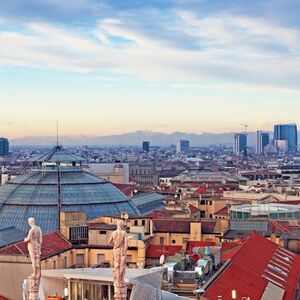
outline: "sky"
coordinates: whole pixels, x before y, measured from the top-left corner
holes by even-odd
[[[296,0],[159,0],[112,0],[108,1],[94,0],[0,0],[0,135],[14,138],[33,136],[55,135],[57,119],[61,134],[77,136],[84,135],[107,135],[143,130],[157,131],[170,133],[176,131],[200,133],[205,132],[223,132],[244,130],[242,124],[249,124],[248,130],[272,130],[274,123],[297,122],[300,118],[300,2]]]

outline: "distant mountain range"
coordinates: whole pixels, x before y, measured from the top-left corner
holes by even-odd
[[[177,144],[180,139],[185,139],[190,141],[190,146],[201,146],[220,145],[232,146],[234,139],[234,132],[220,133],[208,133],[196,134],[192,133],[176,132],[169,134],[159,132],[145,131],[138,131],[134,132],[115,135],[99,136],[62,136],[59,138],[59,142],[66,146],[88,145],[101,146],[141,146],[142,141],[150,141],[151,146],[167,146],[173,144]],[[56,142],[56,138],[48,136],[35,136],[37,137],[27,136],[29,137],[18,138],[10,141],[11,145],[30,146],[53,146]],[[249,146],[255,146],[256,138],[256,132],[248,132],[248,142]]]

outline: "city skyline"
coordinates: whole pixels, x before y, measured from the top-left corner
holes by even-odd
[[[134,131],[128,133],[109,135],[79,135],[81,136],[59,134],[58,139],[58,143],[62,145],[69,146],[81,145],[100,146],[141,146],[144,141],[149,141],[151,146],[163,146],[178,145],[180,140],[186,140],[190,142],[192,147],[197,147],[218,146],[222,145],[227,147],[234,146],[235,141],[234,140],[235,135],[244,135],[245,131],[234,132],[212,133],[207,132],[200,134],[195,133],[179,132],[166,133],[153,131]],[[21,138],[10,139],[11,144],[17,146],[53,146],[57,144],[57,136],[52,135],[50,136],[44,135],[42,136],[29,136]],[[257,147],[257,132],[266,133],[269,135],[269,142],[272,146],[277,141],[274,141],[274,131],[256,131],[248,130],[247,133],[248,147]],[[298,131],[298,141],[300,138],[300,131]]]
[[[83,0],[75,2],[42,0],[38,2],[14,0],[8,2],[0,0],[0,102],[3,112],[0,123],[1,135],[11,138],[20,138],[26,136],[54,136],[56,131],[56,119],[61,123],[61,135],[106,135],[145,130],[169,133],[176,131],[202,133],[239,132],[244,130],[242,124],[247,123],[252,131],[261,130],[272,131],[275,123],[296,123],[300,118],[299,101],[300,39],[297,1],[251,1],[251,5],[242,0],[231,3],[227,1],[153,1],[146,5],[136,1],[95,1]]]

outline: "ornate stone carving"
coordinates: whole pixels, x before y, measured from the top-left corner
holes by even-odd
[[[113,266],[114,288],[114,299],[119,300],[127,299],[127,286],[124,280],[125,275],[126,263],[126,256],[128,245],[128,240],[126,231],[122,228],[124,223],[120,219],[117,223],[117,229],[112,234],[109,241],[109,244],[113,245]]]
[[[35,223],[34,218],[29,218],[28,223],[31,228],[27,237],[23,240],[29,244],[27,244],[30,258],[32,263],[32,267],[33,273],[28,277],[29,289],[29,300],[39,300],[38,296],[40,283],[41,271],[41,254],[42,236],[42,232],[40,228]]]

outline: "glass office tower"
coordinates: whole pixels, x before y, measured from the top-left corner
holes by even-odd
[[[8,139],[4,138],[0,138],[0,156],[4,156],[9,154],[9,144]]]
[[[150,150],[150,142],[148,141],[143,141],[142,146],[143,152],[149,152]]]
[[[256,151],[258,155],[266,153],[265,152],[265,148],[269,143],[270,139],[269,138],[269,133],[267,132],[257,131],[257,138]]]
[[[234,139],[234,153],[238,155],[245,154],[247,151],[247,134],[243,133],[237,133],[239,134],[235,134]]]
[[[297,125],[295,124],[279,124],[274,126],[274,141],[287,141],[287,150],[290,151],[297,151],[298,139]]]

